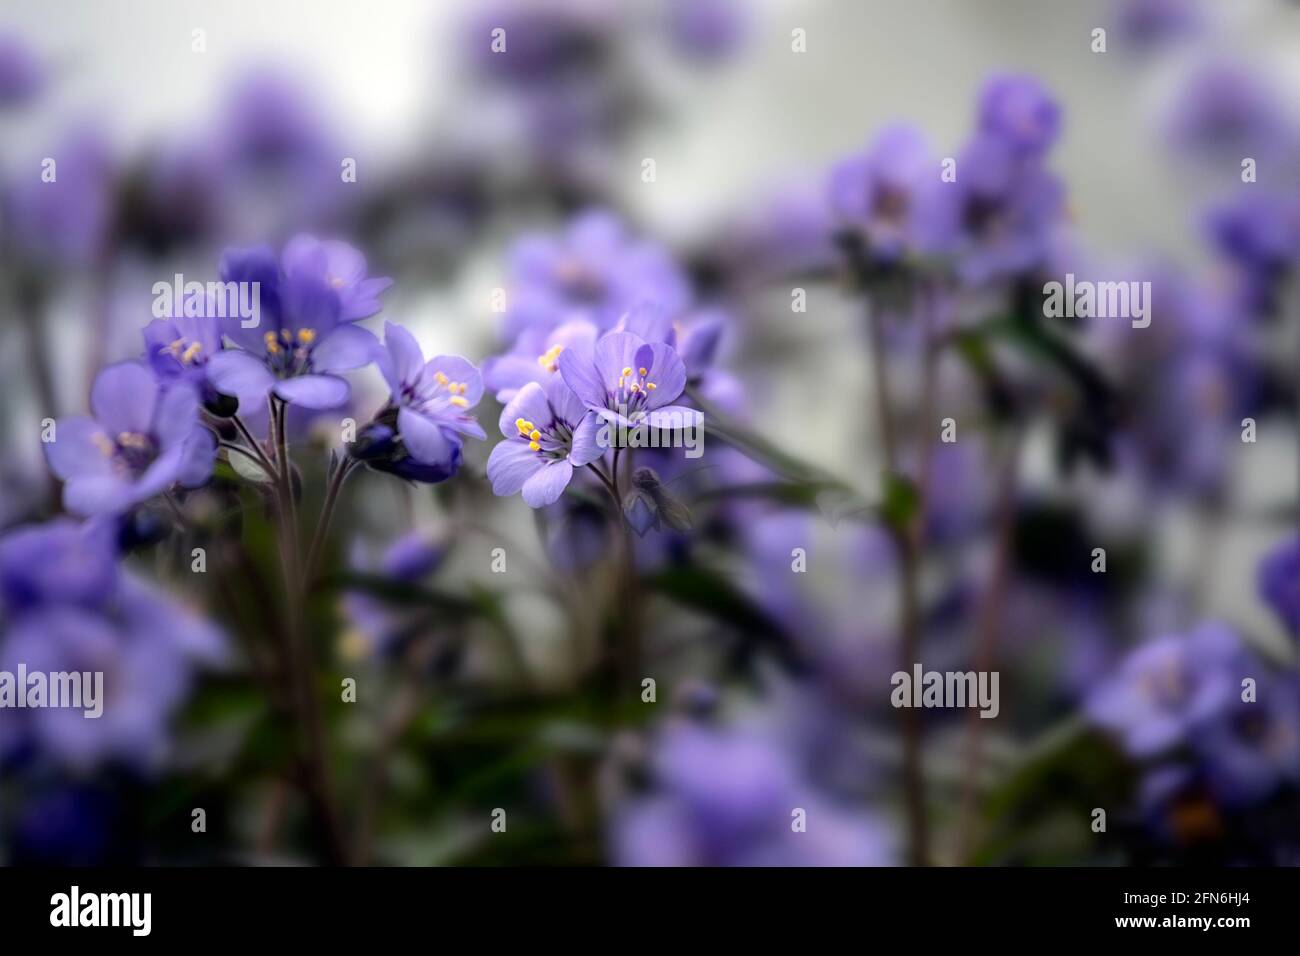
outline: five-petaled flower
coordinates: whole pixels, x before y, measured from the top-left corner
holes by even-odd
[[[205,482],[211,474],[216,448],[214,437],[200,422],[198,398],[194,389],[185,384],[162,386],[141,362],[123,362],[105,368],[95,379],[91,396],[92,417],[72,416],[57,421],[53,440],[45,445],[47,461],[57,476],[64,480],[64,503],[68,510],[84,516],[121,513],[177,484],[192,488]]]
[[[524,385],[502,411],[499,427],[506,440],[494,447],[486,469],[495,494],[505,496],[521,492],[524,502],[535,508],[555,503],[572,479],[574,468],[590,464],[601,457],[603,450],[598,443],[599,421],[559,376],[552,376],[544,386],[535,382]]]

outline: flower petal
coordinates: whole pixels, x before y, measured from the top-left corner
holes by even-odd
[[[187,439],[198,424],[199,414],[199,401],[194,389],[184,384],[178,384],[166,390],[157,404],[157,411],[152,429],[159,441],[160,448],[165,450]]]
[[[464,384],[466,389],[462,396],[468,403],[468,407],[472,407],[480,401],[483,393],[482,377],[478,368],[465,358],[453,355],[443,355],[432,358],[425,367],[426,380],[436,376],[437,372],[442,372],[450,382]]]
[[[393,393],[397,395],[402,385],[415,382],[424,364],[423,354],[417,341],[409,330],[395,323],[385,322],[384,331],[385,339],[384,343],[388,358],[388,362],[380,361],[380,367]]]
[[[54,474],[65,481],[77,477],[98,477],[109,476],[113,473],[110,458],[103,450],[105,442],[110,440],[98,423],[85,416],[73,416],[57,420],[55,424],[54,440],[44,444],[46,460]]]
[[[277,382],[274,386],[274,392],[288,403],[310,409],[329,409],[336,408],[346,403],[350,396],[350,386],[346,380],[332,375],[305,375],[299,377]]]
[[[566,459],[552,461],[538,470],[524,482],[522,489],[523,500],[531,507],[536,508],[552,504],[559,498],[571,480],[573,473],[573,466]]]
[[[249,353],[238,349],[228,349],[212,357],[207,366],[208,381],[218,392],[239,397],[241,410],[246,410],[246,405],[254,405],[264,399],[267,392],[276,382],[275,377],[261,360]]]
[[[663,344],[656,343],[643,346],[637,350],[634,356],[634,367],[647,369],[646,380],[656,385],[655,390],[651,391],[647,400],[647,406],[652,409],[666,405],[681,395],[686,383],[686,373],[684,364],[673,348]]]
[[[336,327],[311,349],[311,366],[314,371],[325,372],[343,371],[362,367],[375,360],[380,347],[375,335],[360,326],[345,324]]]
[[[703,414],[698,410],[681,405],[671,405],[651,410],[647,415],[645,421],[651,428],[674,431],[699,427],[703,422]]]
[[[436,464],[447,462],[454,451],[455,443],[445,435],[441,426],[408,407],[402,407],[398,413],[398,428],[403,442],[411,456],[421,463]]]
[[[490,454],[487,466],[487,474],[494,493],[499,496],[508,496],[519,492],[527,480],[542,467],[542,460],[537,453],[532,452],[525,442],[515,439],[509,439],[496,445]]]
[[[607,398],[607,392],[596,366],[591,359],[584,356],[573,350],[567,349],[560,354],[558,364],[559,371],[564,381],[587,407],[593,408],[603,406]]]
[[[500,416],[499,427],[502,434],[508,438],[515,438],[520,433],[514,422],[521,418],[540,426],[549,427],[552,421],[552,411],[542,386],[535,382],[530,382],[521,388],[516,396],[507,403]]]
[[[111,436],[124,432],[147,434],[151,428],[159,388],[151,372],[142,364],[132,361],[108,366],[99,373],[92,388],[91,407],[94,417]]]
[[[600,458],[604,453],[605,447],[600,444],[601,435],[604,424],[603,420],[593,412],[587,412],[582,418],[574,432],[572,446],[568,459],[574,466],[584,466]]]

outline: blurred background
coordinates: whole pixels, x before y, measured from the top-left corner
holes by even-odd
[[[47,2],[0,13],[0,522],[9,532],[61,519],[59,492],[41,453],[43,420],[84,411],[98,369],[140,355],[158,281],[215,279],[222,250],[313,234],[345,238],[393,282],[380,317],[409,327],[428,355],[460,353],[478,365],[533,347],[528,330],[581,313],[615,318],[648,299],[670,313],[707,428],[704,457],[642,452],[676,509],[647,498],[656,521],[635,538],[635,603],[629,608],[609,519],[581,490],[540,511],[492,494],[484,475],[500,401],[478,407],[489,441],[469,445],[461,474],[432,488],[363,472],[347,487],[309,618],[348,862],[405,864],[848,865],[1294,864],[1300,857],[1299,537],[1300,333],[1292,271],[1300,241],[1300,7],[1284,1],[1102,0],[1091,1],[497,0],[439,3]],[[117,529],[122,565],[169,596],[162,646],[202,629],[224,652],[151,673],[139,635],[123,631],[98,652],[138,714],[111,740],[78,747],[0,711],[0,858],[8,863],[335,863],[293,766],[291,734],[276,708],[277,581],[269,521],[235,474],[222,470],[185,500],[181,525],[162,507],[141,508]],[[17,659],[32,599],[75,604],[86,562],[69,555],[0,549],[0,666]],[[931,670],[998,670],[1000,715],[892,708],[890,675],[912,662]],[[1044,318],[1043,283],[1066,275],[1151,283],[1152,321]],[[374,369],[354,375],[352,407],[294,421],[304,502],[317,502],[341,417],[370,415],[386,398]],[[187,555],[200,538],[221,569],[196,582]],[[640,643],[637,679],[619,669],[632,631]],[[357,680],[357,702],[336,702],[341,679]]]

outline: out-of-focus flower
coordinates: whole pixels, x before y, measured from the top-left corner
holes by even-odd
[[[1279,194],[1252,186],[1228,201],[1212,207],[1206,217],[1206,232],[1211,245],[1235,270],[1240,279],[1242,304],[1253,314],[1273,314],[1278,306],[1282,283],[1294,270],[1300,245],[1300,198],[1290,194]]]
[[[677,429],[697,426],[702,418],[701,413],[689,407],[669,404],[682,394],[686,381],[685,367],[675,350],[662,343],[649,343],[632,332],[610,332],[597,342],[593,360],[587,360],[572,352],[563,352],[560,357],[560,371],[564,381],[584,405],[608,422],[630,428],[644,423],[650,428]]]
[[[637,866],[858,866],[887,865],[892,861],[892,841],[885,823],[862,811],[839,806],[813,787],[781,743],[754,726],[714,727],[675,719],[659,732],[650,768],[654,784],[649,794],[630,799],[617,808],[612,824],[615,859],[619,864]],[[808,821],[806,831],[792,826],[796,810],[803,810]]]
[[[1292,535],[1281,542],[1261,560],[1257,570],[1258,589],[1263,599],[1279,618],[1293,637],[1300,637],[1300,535]]]
[[[1285,155],[1295,146],[1295,129],[1287,114],[1284,98],[1269,76],[1250,65],[1220,59],[1198,63],[1180,85],[1171,105],[1166,123],[1166,133],[1173,148],[1189,158],[1214,162],[1226,160],[1238,165],[1244,156],[1261,162]]]
[[[562,324],[548,331],[543,325],[525,328],[509,351],[484,361],[483,376],[485,385],[494,392],[497,401],[508,402],[518,393],[519,389],[530,382],[544,384],[558,372],[559,355],[567,349],[576,349],[581,354],[588,356],[592,355],[599,330],[587,319],[576,319]]]
[[[597,442],[599,423],[597,416],[588,410],[560,376],[552,376],[545,386],[528,382],[502,410],[498,427],[506,440],[494,447],[488,461],[487,474],[496,495],[507,496],[522,492],[523,501],[536,509],[556,502],[573,477],[574,470],[600,458],[604,451]]]
[[[469,63],[486,76],[527,89],[535,85],[556,82],[567,72],[589,70],[600,65],[619,17],[615,9],[591,0],[543,0],[539,2],[520,2],[516,0],[497,0],[493,3],[480,5],[466,24],[464,47],[469,53]],[[504,31],[504,48],[498,43],[494,48],[494,30]]]
[[[79,522],[63,518],[38,525],[29,525],[9,530],[0,540],[0,605],[8,615],[17,615],[33,608],[59,603],[92,610],[108,601],[118,586],[118,570],[115,562],[117,531],[113,520],[101,519]]]
[[[1036,78],[1023,74],[998,74],[986,81],[980,93],[978,108],[978,127],[981,133],[1002,139],[1018,153],[1031,156],[1040,156],[1052,147],[1058,138],[1061,126],[1061,107]]]
[[[54,440],[45,444],[46,459],[54,473],[64,481],[64,504],[72,513],[92,515],[121,513],[178,484],[191,488],[203,484],[211,474],[217,446],[212,435],[199,420],[199,402],[194,390],[183,384],[167,387],[160,385],[143,363],[125,362],[107,367],[96,377],[91,396],[92,417],[72,416],[57,421]]]
[[[289,284],[304,276],[319,280],[333,290],[339,301],[339,318],[346,322],[367,318],[378,313],[383,307],[378,297],[393,284],[393,279],[386,277],[369,278],[365,256],[357,249],[339,240],[321,240],[313,236],[302,234],[289,240],[282,254],[282,267]]]
[[[487,435],[469,412],[483,396],[483,381],[478,369],[466,359],[458,356],[437,356],[425,362],[419,345],[407,329],[389,322],[385,324],[386,353],[380,357],[380,367],[390,387],[392,404],[397,408],[396,423],[402,441],[410,456],[421,464],[446,466],[460,453],[464,435],[484,440]]]
[[[1252,676],[1243,670],[1243,649],[1236,635],[1224,626],[1206,623],[1186,635],[1170,635],[1143,644],[1122,662],[1117,673],[1094,690],[1086,703],[1086,712],[1092,721],[1116,736],[1132,757],[1151,758],[1190,741],[1213,720],[1219,719],[1237,693],[1241,677]]]
[[[1256,678],[1256,700],[1244,701],[1238,693],[1228,701],[1222,713],[1193,738],[1193,746],[1211,792],[1223,804],[1229,806],[1247,805],[1268,797],[1281,784],[1300,781],[1300,692],[1294,675],[1279,677],[1264,674],[1258,660],[1257,667],[1242,675]]]
[[[260,320],[256,326],[246,328],[238,318],[227,322],[224,332],[239,348],[222,351],[208,361],[208,378],[219,391],[239,397],[241,407],[264,401],[269,391],[290,404],[313,409],[338,408],[351,396],[348,381],[334,373],[366,366],[377,357],[379,345],[373,334],[343,317],[345,304],[350,314],[369,313],[379,287],[356,271],[357,257],[335,250],[327,256],[311,239],[290,241],[295,257],[285,262],[286,272],[279,272],[272,252],[265,247],[229,250],[222,256],[221,277],[223,282],[260,283]],[[330,272],[330,262],[337,262],[346,272],[341,277]]]
[[[51,149],[47,158],[54,161],[53,167],[34,162],[24,169],[21,178],[10,182],[4,198],[5,234],[18,251],[38,265],[83,266],[94,260],[106,242],[113,215],[112,185],[114,166],[107,140],[92,126],[81,126],[70,131]]]
[[[665,12],[669,36],[674,48],[690,59],[706,63],[713,63],[730,57],[742,46],[747,37],[751,14],[741,0],[668,0]]]
[[[355,658],[383,652],[393,645],[403,628],[410,623],[412,615],[390,606],[381,599],[364,593],[347,593],[342,604],[351,626],[343,638],[344,652]],[[359,547],[354,547],[350,562],[353,569],[378,574],[393,581],[416,583],[432,574],[442,562],[448,552],[445,544],[424,530],[416,530],[400,536],[384,551],[377,562],[369,561]]]
[[[1064,189],[1059,181],[1035,159],[1023,157],[1005,136],[982,134],[970,142],[957,158],[958,175],[955,182],[932,181],[918,210],[918,232],[921,251],[951,259],[962,280],[974,285],[1025,274],[1041,267],[1049,258],[1054,233],[1064,224]]]
[[[18,36],[7,32],[0,32],[0,109],[21,105],[31,100],[44,85],[45,71],[39,59],[31,47]]]
[[[1204,10],[1198,0],[1116,0],[1116,19],[1119,34],[1138,50],[1145,51],[1197,34],[1204,25]]]
[[[210,624],[129,573],[118,569],[108,522],[93,522],[79,527],[65,521],[18,529],[0,538],[0,606],[6,626],[0,641],[0,667],[13,673],[21,663],[30,672],[103,672],[102,714],[93,720],[74,708],[36,708],[0,714],[0,742],[9,747],[28,744],[59,763],[83,770],[113,759],[146,768],[163,756],[168,720],[186,696],[195,665],[219,663],[225,651],[222,635]]]
[[[208,361],[222,350],[220,323],[212,314],[196,315],[183,315],[154,319],[143,330],[144,358],[161,383],[169,385],[182,381],[193,387],[205,403],[214,396],[214,389],[208,381]],[[208,308],[196,304],[188,311],[209,313]]]
[[[829,192],[831,205],[842,224],[862,237],[870,258],[882,262],[894,262],[902,256],[913,238],[915,208],[918,190],[935,176],[937,168],[925,137],[915,127],[899,124],[882,129],[864,151],[841,162],[832,170]]]
[[[505,335],[512,340],[529,325],[539,324],[553,327],[572,320],[586,320],[602,330],[611,328],[627,311],[646,303],[653,303],[670,315],[677,315],[689,302],[690,291],[687,279],[666,249],[652,242],[632,236],[619,218],[604,212],[589,212],[576,217],[560,235],[534,235],[520,240],[513,250],[510,268],[510,306],[506,316]]]

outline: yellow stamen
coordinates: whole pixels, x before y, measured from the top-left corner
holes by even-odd
[[[640,377],[645,377],[648,373],[646,367],[642,367],[638,369]]]
[[[458,407],[464,408],[469,406],[468,400],[460,396],[454,396],[448,401],[452,404]]]
[[[190,364],[202,350],[202,346],[200,342],[195,342],[188,346],[179,358],[183,364]]]
[[[530,441],[529,446],[530,450],[535,452],[540,450],[540,444],[536,441]]]
[[[633,371],[631,367],[625,367],[622,371],[621,375],[624,377],[630,376]]]
[[[445,373],[437,371],[434,376],[436,381],[441,385],[447,385],[449,380]]]
[[[541,435],[540,431],[536,429],[530,430],[529,437],[531,441],[536,441],[540,439]]]
[[[656,384],[652,382],[648,382],[646,386],[647,390],[653,390],[657,388]]]
[[[310,344],[316,339],[316,333],[314,329],[306,328],[299,330],[297,334],[298,340],[304,344]]]

